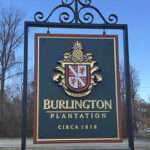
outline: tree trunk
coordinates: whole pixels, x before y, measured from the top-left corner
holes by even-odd
[[[2,71],[1,81],[1,85],[0,98],[1,103],[0,110],[1,110],[0,114],[1,120],[3,120],[4,112],[4,97],[5,93],[4,89],[5,85],[5,73],[6,72]]]
[[[4,109],[5,105],[5,93],[4,89],[5,85],[5,72],[2,72],[1,80],[1,84],[0,99],[0,120],[1,128],[0,129],[1,131],[0,132],[3,134],[0,134],[0,137],[1,135],[2,137],[5,132],[5,127],[4,122],[5,116],[4,118],[4,113],[5,107]]]

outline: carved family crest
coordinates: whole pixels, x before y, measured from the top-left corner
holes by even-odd
[[[96,66],[96,62],[97,61],[93,60],[93,55],[90,53],[85,53],[84,55],[83,48],[81,42],[77,41],[73,44],[72,51],[70,52],[65,52],[63,60],[58,61],[58,65],[55,69],[55,74],[54,72],[53,80],[58,83],[58,85],[63,87],[66,94],[70,96],[77,97],[81,97],[89,95],[91,93],[93,86],[97,85],[97,81],[98,82],[102,81],[102,77],[100,73],[99,72],[100,70],[98,66]]]

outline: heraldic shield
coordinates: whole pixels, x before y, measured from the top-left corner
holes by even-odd
[[[90,94],[93,86],[97,85],[97,81],[98,82],[102,81],[102,77],[99,73],[98,71],[100,70],[98,66],[96,66],[96,61],[93,60],[93,55],[90,53],[88,53],[84,54],[82,44],[78,41],[77,40],[74,44],[71,52],[65,52],[63,60],[58,61],[58,65],[59,64],[56,68],[56,69],[55,73],[53,77],[53,81],[57,82],[58,84],[59,85],[63,87],[66,94],[73,97],[82,97],[87,95]]]
[[[87,90],[90,85],[90,64],[80,63],[81,64],[75,63],[71,63],[73,64],[66,64],[65,67],[65,82],[67,87],[71,90],[77,92],[82,92],[86,90]]]

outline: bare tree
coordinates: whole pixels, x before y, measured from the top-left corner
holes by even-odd
[[[133,66],[130,66],[130,79],[131,93],[131,97],[133,101],[137,99],[138,95],[138,89],[140,84],[138,74],[136,70]],[[122,66],[120,66],[120,71],[121,85],[121,96],[123,101],[125,101],[126,94],[124,93],[126,93],[125,88],[126,90],[125,85],[125,74]]]
[[[23,39],[23,32],[22,34],[19,30],[19,26],[21,22],[22,16],[21,18],[21,14],[18,10],[14,9],[10,9],[6,10],[7,9],[1,9],[0,12],[1,16],[0,14],[0,95],[1,111],[2,115],[3,113],[3,106],[5,91],[5,81],[10,78],[20,74],[23,72],[19,70],[13,74],[7,76],[7,73],[12,69],[18,64],[22,62],[18,62],[15,57],[15,53],[17,49],[20,45]]]
[[[131,92],[130,90],[131,94],[131,100],[132,104],[133,116],[133,123],[135,131],[136,133],[137,131],[137,127],[136,122],[138,115],[137,117],[136,113],[137,115],[136,110],[137,112],[136,107],[137,105],[136,104],[139,99],[138,90],[140,84],[138,74],[136,70],[133,66],[130,66],[130,80]],[[122,66],[120,66],[120,70],[121,86],[121,96],[123,107],[125,113],[126,111],[126,95],[125,80],[125,75],[124,70]],[[124,119],[126,116],[126,114],[124,114]],[[126,128],[125,126],[124,128]]]

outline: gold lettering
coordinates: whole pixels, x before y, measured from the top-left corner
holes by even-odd
[[[52,111],[57,110],[57,111],[62,110],[60,111],[67,110],[89,110],[93,111],[91,110],[102,111],[108,111],[112,110],[112,101],[111,99],[107,100],[107,99],[89,100],[71,100],[55,99],[57,100],[44,99],[43,104],[43,109],[48,111]]]
[[[64,100],[60,100],[59,103],[59,107],[58,105],[59,109],[66,109],[65,105],[65,101]]]
[[[50,100],[46,99],[44,101],[44,110],[50,109]]]
[[[61,130],[62,129],[61,125],[58,125],[58,130]]]
[[[97,108],[100,109],[104,109],[105,105],[103,101],[102,100],[98,100],[96,103]]]
[[[109,101],[105,100],[105,110],[109,109],[110,111],[112,108],[112,101],[110,99]]]

